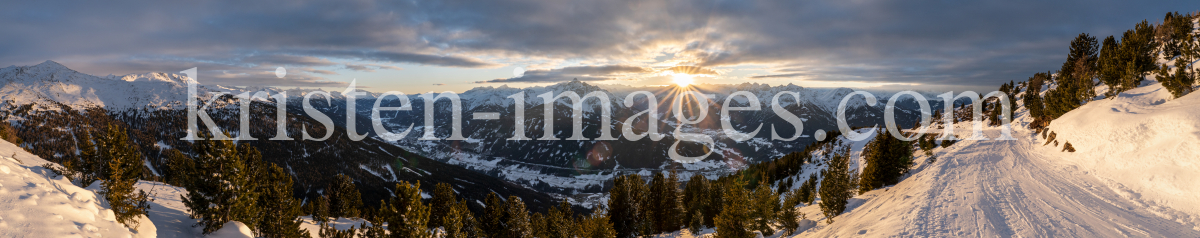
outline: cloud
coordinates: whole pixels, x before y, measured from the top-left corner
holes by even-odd
[[[238,61],[261,65],[274,65],[297,66],[326,66],[335,65],[335,63],[328,60],[312,56],[273,54],[260,54],[248,56],[240,59]]]
[[[371,64],[371,66],[373,66],[377,68],[378,69],[398,70],[402,70],[404,69],[396,66],[387,65],[375,64]]]
[[[244,76],[252,83],[317,83],[328,72],[310,71],[314,78],[282,81],[235,73],[259,70],[264,66],[334,67],[338,65],[403,64],[456,68],[494,68],[529,59],[540,61],[524,65],[541,65],[546,62],[632,67],[632,72],[615,73],[595,68],[532,70],[522,77],[490,80],[497,82],[549,82],[563,80],[605,80],[635,77],[640,67],[671,65],[692,65],[703,75],[743,65],[765,65],[770,75],[748,76],[752,79],[787,78],[806,72],[805,80],[895,82],[930,84],[994,85],[1056,68],[1065,58],[1070,39],[1082,31],[1099,37],[1118,34],[1144,19],[1154,22],[1166,12],[1181,10],[1179,2],[1085,1],[874,1],[682,1],[540,1],[536,0],[458,1],[350,1],[328,2],[261,1],[247,4],[233,0],[172,2],[145,4],[134,2],[80,2],[67,5],[44,1],[8,1],[0,12],[0,32],[5,32],[4,44],[0,44],[0,65],[27,65],[49,60],[95,66],[102,73],[152,69],[168,72],[189,64]],[[172,66],[143,61],[168,58]],[[570,70],[599,70],[590,73]]]
[[[305,54],[351,59],[376,61],[394,63],[408,63],[451,67],[470,68],[479,68],[494,67],[499,65],[472,58],[459,56],[445,55],[436,55],[404,52],[382,51],[331,50],[301,50],[295,52]]]
[[[363,65],[349,64],[344,64],[343,67],[350,70],[368,72],[372,72],[375,70],[373,69]]]
[[[332,71],[326,70],[320,70],[308,68],[302,68],[303,71],[315,74],[330,75],[338,75],[338,73]]]
[[[759,79],[780,78],[792,78],[805,76],[809,76],[812,74],[804,73],[788,73],[784,74],[779,74],[763,75],[759,75],[751,76],[748,78],[755,79]]]
[[[691,74],[719,75],[719,73],[714,70],[702,67],[694,66],[674,66],[665,70],[667,71],[671,71],[676,73]]]
[[[275,66],[246,66],[236,62],[208,62],[191,59],[153,58],[118,58],[102,60],[60,62],[72,69],[89,74],[98,74],[92,72],[108,72],[109,74],[120,75],[150,72],[157,72],[176,73],[194,67],[198,70],[198,79],[200,83],[210,85],[214,84],[236,86],[285,86],[308,87],[343,86],[348,83],[330,80],[317,74],[336,75],[335,72],[304,67],[287,67],[288,73],[286,77],[282,78],[275,77]]]
[[[497,79],[475,82],[478,83],[498,83],[523,82],[538,83],[568,81],[572,80],[589,81],[599,81],[617,79],[633,76],[639,74],[655,72],[652,68],[624,65],[602,65],[600,66],[575,66],[546,70],[528,70],[520,77]]]
[[[373,72],[380,69],[397,70],[402,70],[402,68],[394,66],[387,65],[373,64],[343,64],[343,68],[356,71],[367,72]]]
[[[438,86],[443,86],[447,84],[440,83],[436,83],[431,85]]]

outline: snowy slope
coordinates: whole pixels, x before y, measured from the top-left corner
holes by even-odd
[[[1094,101],[1083,107],[1072,111],[1053,121],[1048,128],[1057,134],[1056,139],[1061,142],[1069,142],[1077,149],[1077,153],[1063,153],[1056,156],[1060,160],[1079,167],[1084,171],[1094,175],[1129,199],[1133,199],[1148,206],[1172,208],[1190,212],[1191,219],[1184,217],[1176,218],[1200,223],[1200,201],[1196,201],[1200,196],[1200,144],[1200,93],[1193,93],[1177,99],[1155,82],[1149,86],[1134,89],[1122,93],[1113,99]],[[1170,217],[1179,216],[1163,210],[1164,215]]]
[[[136,231],[127,228],[116,221],[112,211],[106,208],[94,192],[74,185],[61,177],[52,178],[53,172],[31,164],[41,164],[46,162],[6,141],[0,140],[0,198],[0,237],[156,237],[156,226],[144,217]]]
[[[1074,153],[1062,152],[1062,146],[1044,145],[1046,141],[1026,128],[1030,121],[1025,110],[1018,110],[1013,134],[1017,141],[961,141],[950,147],[934,149],[938,162],[925,164],[926,156],[921,155],[912,173],[900,183],[884,190],[875,190],[851,199],[847,212],[835,218],[834,224],[828,224],[817,206],[800,207],[801,211],[818,222],[816,227],[795,236],[802,237],[891,236],[980,236],[1155,237],[1200,237],[1200,203],[1195,185],[1198,158],[1196,150],[1200,137],[1200,94],[1171,100],[1159,84],[1152,84],[1111,99],[1092,102],[1052,122],[1050,130],[1058,133],[1059,142],[1070,141],[1078,151]],[[968,134],[969,123],[958,123],[955,130],[962,137]],[[991,138],[999,137],[999,127],[987,127],[984,134]]]
[[[201,237],[201,229],[192,227],[197,221],[188,217],[187,208],[181,203],[181,195],[188,194],[185,189],[155,182],[141,181],[135,187],[151,193],[151,206],[147,216],[143,216],[136,230],[132,230],[115,221],[115,217],[99,195],[99,181],[88,188],[81,188],[51,171],[38,166],[49,162],[6,141],[0,140],[0,237]],[[236,221],[206,237],[252,237],[248,228]]]

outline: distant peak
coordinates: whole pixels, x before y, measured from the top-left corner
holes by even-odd
[[[67,67],[57,62],[50,60],[48,60],[44,62],[37,65],[35,65],[35,67],[44,68],[67,69],[69,69]]]

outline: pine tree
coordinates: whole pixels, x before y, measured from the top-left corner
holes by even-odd
[[[1123,34],[1120,44],[1120,59],[1124,73],[1121,78],[1121,90],[1124,91],[1137,87],[1145,77],[1146,73],[1156,69],[1157,66],[1155,62],[1154,51],[1158,47],[1158,43],[1154,39],[1154,27],[1146,21],[1143,21],[1136,25],[1134,29],[1128,30]]]
[[[503,238],[507,237],[505,233],[506,227],[504,223],[507,219],[505,204],[495,192],[489,193],[485,199],[485,211],[481,224],[482,229],[488,238]]]
[[[329,208],[327,195],[325,196],[319,196],[311,202],[310,208],[313,210],[309,211],[312,218],[315,222],[320,223],[329,222],[329,214],[328,210]]]
[[[1164,64],[1161,68],[1156,77],[1157,80],[1161,82],[1163,87],[1167,89],[1176,99],[1192,92],[1193,85],[1195,81],[1195,77],[1190,74],[1187,70],[1190,64],[1181,57],[1181,59],[1176,60],[1175,68],[1175,72],[1172,74],[1169,67]]]
[[[796,210],[796,207],[801,204],[801,196],[798,194],[803,190],[798,189],[792,190],[786,193],[778,219],[779,224],[784,231],[784,236],[793,234],[799,225],[799,220],[804,218],[803,214]]]
[[[886,131],[881,131],[879,135],[874,137],[865,147],[862,154],[867,163],[863,171],[859,186],[861,193],[886,186],[898,183],[900,176],[907,172],[912,163],[911,154],[912,156],[911,143],[900,140]]]
[[[683,212],[683,207],[681,203],[682,197],[680,190],[679,179],[679,175],[677,171],[671,170],[668,174],[662,191],[663,195],[663,200],[657,201],[659,204],[660,214],[659,216],[662,220],[660,232],[672,232],[678,230],[682,227]]]
[[[176,149],[171,149],[166,152],[167,162],[166,171],[164,175],[166,183],[181,187],[183,187],[192,182],[191,178],[195,176],[195,165],[193,160],[185,155],[180,151]]]
[[[642,224],[647,218],[645,213],[642,209],[646,194],[645,195],[646,188],[640,176],[635,174],[620,176],[614,179],[613,187],[610,191],[610,198],[608,203],[609,211],[612,216],[621,218],[613,221],[615,230],[618,237],[628,237],[633,236],[642,229]]]
[[[1049,118],[1054,119],[1080,106],[1094,96],[1094,88],[1093,81],[1096,75],[1096,54],[1098,50],[1098,45],[1095,38],[1085,33],[1081,33],[1071,43],[1068,59],[1063,65],[1056,78],[1057,86],[1046,94],[1046,111]]]
[[[1191,15],[1181,15],[1176,14],[1172,24],[1168,24],[1164,23],[1164,27],[1172,28],[1170,32],[1173,43],[1178,49],[1177,58],[1174,59],[1174,70],[1173,74],[1166,63],[1161,66],[1156,79],[1161,82],[1162,86],[1170,92],[1176,99],[1192,92],[1197,76],[1193,69],[1191,64],[1200,58],[1200,46],[1195,41],[1195,35],[1191,34],[1192,28]]]
[[[820,208],[827,218],[827,223],[833,223],[833,218],[844,212],[848,199],[852,197],[852,189],[849,167],[848,151],[843,151],[833,156],[829,162],[829,168],[825,174],[818,192],[821,198],[820,204]]]
[[[806,181],[804,185],[802,185],[800,194],[802,202],[808,205],[812,205],[817,195],[817,183],[819,178],[817,174],[813,173]]]
[[[613,225],[610,221],[610,218],[606,211],[597,206],[593,211],[591,215],[580,219],[577,237],[586,238],[613,238],[617,237],[616,231],[613,229]]]
[[[433,233],[427,228],[427,223],[429,222],[430,208],[422,203],[420,183],[410,184],[403,180],[401,183],[396,185],[394,196],[388,201],[380,215],[386,217],[388,221],[388,228],[391,237],[418,238],[429,238],[433,237]]]
[[[776,189],[776,194],[781,194],[786,193],[791,186],[791,178],[788,178],[778,183],[778,185]]]
[[[441,222],[446,215],[450,213],[455,197],[454,191],[449,184],[443,183],[438,183],[435,187],[433,196],[430,202],[430,217],[429,228],[435,228],[443,226]]]
[[[309,231],[299,228],[303,222],[299,217],[303,213],[300,208],[299,203],[293,196],[293,182],[291,176],[277,165],[259,161],[256,167],[260,167],[255,180],[259,182],[257,189],[259,196],[257,200],[257,206],[261,211],[256,231],[258,236],[271,238],[298,237],[310,237]]]
[[[243,161],[237,149],[231,141],[219,140],[198,140],[193,145],[197,175],[187,187],[189,193],[182,198],[183,202],[189,209],[191,218],[199,220],[197,226],[203,226],[203,233],[208,234],[220,229],[226,222],[253,220],[257,196],[254,191],[256,187],[251,180],[252,174]]]
[[[575,228],[573,222],[573,213],[571,210],[571,205],[565,201],[560,202],[559,207],[551,207],[548,212],[545,218],[545,235],[539,237],[552,238],[569,238]]]
[[[473,216],[469,210],[465,201],[455,201],[451,207],[449,213],[442,217],[442,221],[441,223],[446,233],[445,238],[460,238],[477,237],[481,235]]]
[[[17,129],[13,128],[11,124],[5,122],[0,124],[0,139],[7,141],[16,145],[21,145],[24,141],[19,137],[17,135]],[[0,118],[8,118],[6,116]]]
[[[683,195],[683,202],[686,207],[683,220],[688,228],[695,234],[704,226],[704,212],[708,204],[708,179],[699,173],[695,173],[686,184]]]
[[[369,226],[365,223],[360,223],[360,227],[358,230],[358,237],[388,237],[388,231],[384,224],[391,218],[381,214],[386,213],[390,207],[386,206],[387,200],[380,201],[380,206],[373,216],[364,216],[370,225]]]
[[[932,151],[936,146],[933,141],[935,140],[928,135],[924,135],[926,136],[920,136],[918,139],[918,144],[919,148],[923,151],[925,155],[930,156],[932,156]]]
[[[332,181],[326,191],[329,195],[329,208],[330,216],[335,218],[340,217],[355,218],[359,217],[359,209],[362,205],[361,196],[352,179],[348,176],[343,174],[338,174]]]
[[[137,228],[139,224],[139,217],[145,214],[148,207],[148,195],[143,191],[136,189],[135,185],[141,176],[143,160],[140,151],[129,141],[128,137],[119,126],[110,124],[107,128],[106,133],[100,138],[99,153],[100,158],[107,160],[107,172],[103,180],[101,193],[108,202],[115,215],[117,221],[130,228]]]
[[[266,163],[262,159],[261,153],[255,148],[247,144],[239,144],[237,153],[245,167],[244,182],[249,193],[241,194],[241,196],[248,196],[248,204],[242,210],[237,212],[237,216],[234,220],[244,223],[253,230],[258,231],[256,225],[261,223],[264,211],[261,210],[265,207],[256,206],[261,202],[257,201],[262,197],[260,192],[266,184],[263,184],[261,180],[257,180],[266,169],[267,171]]]
[[[707,193],[709,199],[705,206],[704,217],[704,225],[707,227],[716,227],[716,217],[724,208],[726,201],[727,203],[725,196],[727,183],[719,182],[710,182]]]
[[[774,230],[769,226],[776,221],[777,213],[780,208],[779,199],[779,195],[772,190],[766,181],[761,181],[754,191],[752,199],[753,209],[751,214],[753,223],[751,225],[751,229],[760,231],[763,234],[775,234]]]
[[[724,185],[724,198],[726,202],[718,215],[714,219],[717,238],[741,238],[753,236],[750,230],[753,217],[751,213],[752,207],[748,192],[745,189],[745,182],[738,179],[734,179],[731,184]]]
[[[677,173],[672,171],[670,177],[665,177],[660,173],[656,173],[652,179],[650,188],[642,209],[647,212],[650,233],[652,234],[675,231],[679,229],[679,223],[680,217],[678,216],[681,212],[678,193]]]
[[[1194,18],[1189,14],[1183,15],[1176,12],[1171,13],[1167,13],[1163,20],[1163,24],[1159,26],[1156,33],[1156,37],[1163,45],[1163,54],[1168,59],[1182,55],[1187,51],[1187,44],[1192,43],[1191,33],[1193,32]]]
[[[1030,125],[1031,129],[1036,129],[1045,127],[1049,121],[1046,117],[1045,108],[1046,107],[1040,94],[1045,82],[1051,79],[1049,71],[1044,73],[1037,73],[1028,79],[1028,86],[1023,98],[1025,107],[1029,110],[1029,114],[1034,120]]]
[[[77,143],[81,152],[79,156],[79,163],[77,168],[80,173],[80,187],[87,187],[101,179],[107,166],[103,158],[100,157],[98,149],[92,139],[91,133],[86,131],[79,134],[81,137]]]
[[[808,203],[809,199],[812,195],[812,194],[809,189],[812,185],[810,181],[814,180],[810,178],[810,179],[804,181],[799,188],[795,191],[798,198],[801,203],[809,204]]]
[[[1121,79],[1124,73],[1124,67],[1121,61],[1120,45],[1113,36],[1107,36],[1102,42],[1098,57],[1097,65],[1100,81],[1109,86],[1109,90],[1105,96],[1110,98],[1118,94],[1124,90],[1121,86]]]
[[[530,215],[530,228],[533,233],[532,237],[549,237],[552,232],[547,230],[548,216],[541,213],[534,213]]]
[[[530,221],[529,215],[524,202],[519,197],[513,196],[509,196],[507,203],[505,204],[506,212],[508,220],[505,221],[508,237],[533,237],[533,232]]]

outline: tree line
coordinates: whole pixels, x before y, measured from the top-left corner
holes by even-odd
[[[1067,58],[1058,71],[1039,72],[1024,82],[1026,91],[1023,100],[1034,120],[1030,127],[1037,129],[1044,128],[1049,122],[1082,105],[1097,98],[1096,89],[1101,84],[1108,86],[1108,91],[1101,96],[1112,98],[1125,91],[1138,87],[1150,73],[1177,99],[1193,91],[1197,73],[1191,63],[1200,60],[1200,43],[1196,42],[1200,34],[1196,33],[1194,25],[1198,15],[1174,13],[1167,13],[1161,24],[1153,24],[1143,21],[1123,33],[1119,40],[1114,36],[1108,36],[1102,42],[1087,33],[1081,33],[1071,41]],[[1174,64],[1156,65],[1157,58]],[[1053,84],[1042,96],[1043,87]]]

